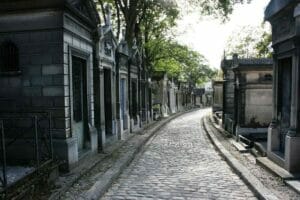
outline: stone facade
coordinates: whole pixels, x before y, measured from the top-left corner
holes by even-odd
[[[299,69],[300,45],[299,41],[300,33],[300,5],[298,0],[281,1],[277,0],[272,0],[266,9],[265,14],[265,18],[272,24],[272,38],[274,53],[274,78],[273,87],[274,91],[273,100],[273,111],[272,122],[269,127],[268,132],[268,157],[275,162],[290,172],[300,172],[300,159],[299,157],[300,143],[299,124],[300,126],[299,108],[300,104],[299,99]]]
[[[22,129],[26,127],[34,127],[34,117],[41,113],[47,113],[47,121],[37,120],[38,125],[50,132],[52,137],[49,146],[53,145],[54,155],[61,163],[60,168],[64,171],[69,171],[76,166],[82,158],[105,148],[112,142],[125,138],[126,134],[140,130],[143,125],[151,122],[151,92],[147,67],[142,64],[142,56],[139,49],[135,44],[131,50],[124,39],[119,43],[116,39],[111,28],[109,8],[104,9],[108,16],[103,26],[101,25],[97,10],[93,1],[67,0],[68,1],[46,0],[41,2],[31,1],[25,4],[13,1],[0,3],[0,46],[1,50],[0,61],[0,122],[10,113],[26,113],[29,117],[24,120],[15,121],[21,125],[13,125]],[[34,134],[29,136],[17,138],[17,142],[11,146],[7,158],[13,160],[28,160],[27,155],[34,155]],[[11,134],[5,139],[8,141],[20,136]],[[9,55],[5,55],[5,49],[13,49]],[[28,142],[30,138],[30,145],[24,146]]]
[[[116,91],[117,91],[116,95],[117,101],[117,112],[118,130],[120,137],[120,139],[124,139],[126,133],[129,133],[130,126],[129,105],[129,90],[128,86],[129,82],[128,68],[129,62],[129,52],[127,42],[123,39],[120,43],[117,50],[117,55],[116,59],[117,63],[117,86]]]
[[[212,108],[213,112],[215,112],[222,111],[223,109],[223,81],[214,81],[212,82],[213,92],[213,99]]]
[[[10,112],[23,110],[25,112],[50,112],[52,117],[52,131],[54,155],[64,162],[63,169],[67,170],[75,166],[80,156],[86,149],[94,152],[97,148],[97,133],[94,126],[93,82],[87,80],[93,80],[94,64],[93,60],[94,46],[94,33],[99,22],[93,3],[89,1],[83,4],[78,1],[45,1],[41,2],[29,1],[25,4],[17,4],[13,1],[1,3],[0,28],[0,45],[9,41],[17,47],[18,70],[5,70],[2,63],[0,96],[1,100],[1,112]],[[18,144],[17,151],[21,151],[22,144]],[[76,76],[80,81],[73,80]]]
[[[179,111],[183,111],[187,106],[186,102],[187,98],[187,91],[185,87],[185,84],[181,83],[177,83],[174,79],[169,79],[167,74],[164,72],[158,71],[153,73],[152,78],[152,89],[153,97],[154,111],[157,115],[162,117],[166,117]]]
[[[272,98],[272,59],[242,58],[238,58],[238,54],[234,54],[231,60],[225,58],[222,62],[222,69],[224,74],[223,89],[223,125],[227,131],[237,136],[240,134],[250,134],[255,133],[257,137],[259,133],[266,133],[267,124],[270,122]]]
[[[203,100],[202,98],[205,92],[205,88],[196,88],[193,90],[194,98],[194,105],[198,107],[203,107]]]
[[[231,59],[229,60],[225,58],[224,59],[221,64],[221,68],[223,72],[224,76],[223,89],[223,112],[222,121],[224,129],[229,132],[234,133],[234,105],[235,101],[234,96],[234,73],[232,67],[233,60]]]
[[[233,68],[235,76],[235,94],[234,92],[235,100],[235,109],[236,123],[235,127],[236,131],[236,135],[251,135],[253,139],[254,137],[262,137],[266,138],[267,128],[271,120],[272,112],[272,93],[273,67],[271,59],[238,59],[234,60],[234,64]]]
[[[100,34],[98,51],[99,61],[99,68],[97,76],[99,77],[97,82],[98,84],[97,89],[98,87],[97,95],[97,99],[98,109],[94,111],[98,116],[97,121],[99,133],[99,143],[100,141],[103,148],[108,144],[118,139],[117,119],[116,98],[116,87],[118,83],[116,80],[117,71],[116,66],[116,56],[117,42],[115,38],[109,21],[107,21],[104,26],[99,28],[99,36]]]
[[[128,76],[129,74],[128,82],[129,80],[128,88],[129,94],[129,106],[130,124],[130,128],[131,132],[135,132],[139,131],[142,127],[141,122],[141,97],[140,99],[141,85],[140,83],[141,79],[141,66],[142,62],[141,60],[142,58],[139,50],[137,46],[133,45],[132,49],[129,49],[130,55],[129,59]]]

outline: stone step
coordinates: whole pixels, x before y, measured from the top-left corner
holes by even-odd
[[[250,151],[249,148],[245,148],[249,146],[247,146],[242,143],[235,141],[237,140],[231,139],[230,138],[230,142],[234,147],[235,149],[241,153],[248,153]]]
[[[272,172],[273,173],[278,176],[284,180],[292,180],[297,178],[300,176],[295,176],[279,166],[270,160],[266,157],[258,157],[257,159],[256,157],[256,162]]]

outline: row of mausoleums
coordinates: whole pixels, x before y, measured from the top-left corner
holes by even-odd
[[[224,81],[214,81],[214,111],[223,111],[222,116],[224,128],[237,136],[241,134],[246,135],[251,135],[252,138],[261,137],[267,137],[267,154],[268,158],[282,167],[291,172],[300,172],[300,111],[299,85],[300,45],[300,4],[300,0],[272,0],[269,4],[265,12],[265,18],[272,24],[272,37],[274,53],[272,60],[262,59],[239,59],[236,55],[230,60],[223,59],[222,66],[224,74]]]
[[[60,162],[61,169],[68,171],[76,166],[81,159],[106,147],[116,140],[124,139],[130,133],[138,131],[153,120],[153,110],[152,106],[153,94],[160,94],[160,91],[155,91],[156,77],[152,83],[147,69],[142,60],[143,56],[138,45],[134,44],[130,49],[125,40],[117,41],[112,31],[109,16],[104,25],[100,23],[98,12],[93,1],[70,0],[18,1],[0,1],[0,115],[1,143],[1,158],[2,170],[6,166],[12,174],[0,176],[1,182],[5,185],[14,181],[9,179],[14,176],[13,166],[22,166],[25,171],[17,176],[22,176],[33,169],[56,157]],[[159,104],[162,110],[158,115],[168,115],[187,108],[192,102],[191,92],[185,84],[168,80],[162,79],[161,84],[163,89]]]

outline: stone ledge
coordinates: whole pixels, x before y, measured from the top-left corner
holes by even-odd
[[[261,164],[260,165],[268,170],[275,175],[283,179],[284,180],[292,180],[300,178],[299,174],[295,174],[295,175],[290,173],[273,162],[266,157],[257,157],[256,160],[257,164]]]
[[[244,146],[240,143],[232,139],[230,139],[230,143],[235,147],[235,149],[241,153],[248,153],[250,150],[246,148],[244,147],[246,146]]]
[[[300,181],[298,180],[286,180],[285,183],[295,191],[300,194]]]

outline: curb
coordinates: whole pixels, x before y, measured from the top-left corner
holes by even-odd
[[[94,185],[88,190],[84,192],[82,196],[86,199],[88,200],[100,199],[111,186],[115,180],[117,180],[119,176],[125,169],[133,160],[136,156],[143,148],[148,141],[163,127],[168,123],[174,119],[180,116],[190,112],[193,112],[200,109],[193,109],[185,111],[183,111],[175,114],[163,119],[162,120],[152,124],[148,127],[139,133],[137,134],[142,135],[146,135],[137,145],[133,152],[130,152],[121,157],[117,161],[114,165],[103,174],[99,177],[98,181],[94,183]],[[72,185],[78,180],[80,179],[80,177],[74,181]],[[113,151],[111,153],[106,156],[108,156],[112,155]],[[56,199],[60,199],[59,197],[57,198],[53,198]],[[82,173],[83,176],[86,173]]]
[[[219,141],[214,134],[212,129],[214,129],[211,124],[210,127],[208,121],[208,116],[201,118],[201,128],[205,131],[212,143],[216,148],[220,154],[229,165],[234,171],[249,187],[259,199],[268,200],[278,200],[278,198],[269,190],[245,167],[232,155],[225,148]],[[214,131],[218,131],[216,128]]]

